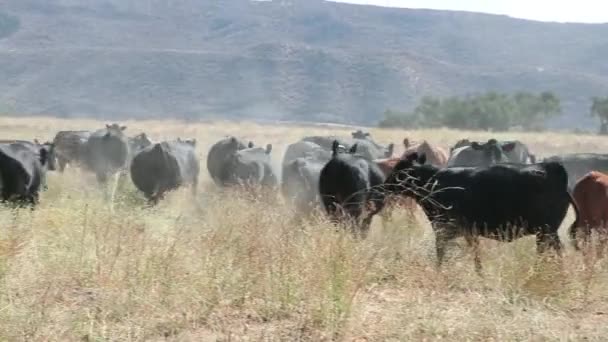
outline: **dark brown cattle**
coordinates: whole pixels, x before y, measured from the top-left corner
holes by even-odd
[[[608,175],[597,171],[591,171],[577,181],[572,194],[575,201],[579,209],[579,219],[573,223],[569,230],[569,234],[574,247],[578,250],[579,248],[576,238],[577,231],[582,232],[584,247],[588,244],[591,234],[592,229],[597,230],[599,237],[599,244],[597,252],[598,257],[601,257],[603,250],[608,239]]]
[[[412,198],[400,196],[387,196],[385,202],[384,208],[381,215],[384,226],[391,219],[393,212],[396,208],[401,208],[405,210],[410,218],[414,218],[414,213],[417,206],[415,201]],[[386,158],[384,159],[378,159],[373,161],[380,169],[383,172],[385,179],[391,174],[395,166],[402,158]]]
[[[405,150],[401,158],[405,158],[409,155],[415,152],[420,155],[425,154],[427,157],[427,162],[431,165],[439,167],[446,167],[448,159],[448,154],[446,150],[437,146],[433,146],[424,140],[420,143],[416,143],[412,144],[407,137],[403,142]]]

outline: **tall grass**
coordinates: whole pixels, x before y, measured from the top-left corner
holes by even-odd
[[[533,237],[506,244],[482,241],[483,278],[475,274],[472,257],[464,242],[457,239],[442,270],[434,267],[434,239],[427,222],[419,212],[413,221],[407,213],[398,210],[386,226],[376,219],[369,239],[357,240],[345,231],[330,225],[322,215],[300,224],[293,219],[293,211],[278,198],[249,196],[237,190],[219,190],[205,178],[194,200],[187,188],[172,193],[156,207],[149,207],[129,182],[121,188],[112,211],[90,175],[70,168],[65,174],[49,174],[49,190],[42,195],[40,207],[36,211],[0,209],[0,340],[182,340],[202,341],[225,340],[512,340],[603,340],[608,332],[608,271],[605,260],[583,260],[583,256],[567,248],[563,259],[537,259]],[[130,130],[143,129],[157,138],[176,136],[197,138],[203,163],[207,144],[226,133],[240,131],[237,124],[183,125],[179,123],[129,122]],[[0,118],[0,132],[23,136],[51,136],[57,128],[91,128],[102,123],[45,119],[4,122]],[[248,139],[281,146],[311,132],[309,128],[255,127],[246,131]],[[518,138],[532,140],[531,147],[562,145],[578,150],[587,144],[607,144],[589,136],[574,144],[569,136],[549,134],[542,137],[523,135]],[[428,131],[411,133],[438,142],[462,135],[483,136],[479,133],[437,132]],[[380,141],[395,141],[406,132],[374,130]],[[564,225],[571,223],[571,214]]]

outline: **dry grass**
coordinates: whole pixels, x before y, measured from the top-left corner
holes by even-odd
[[[380,340],[604,340],[608,330],[608,264],[603,260],[585,265],[582,256],[568,248],[561,264],[554,259],[537,260],[532,237],[507,245],[485,240],[481,246],[485,275],[482,279],[475,274],[472,259],[463,242],[451,249],[451,257],[441,272],[434,268],[433,234],[421,216],[419,225],[406,220],[404,213],[397,212],[392,223],[385,227],[377,220],[369,239],[355,242],[350,235],[334,229],[321,218],[304,225],[294,225],[289,207],[227,191],[219,191],[204,174],[198,197],[193,202],[187,190],[174,192],[156,208],[145,208],[139,194],[127,183],[122,190],[113,214],[90,176],[75,170],[69,170],[64,174],[50,174],[50,190],[42,195],[42,204],[37,211],[0,209],[0,340],[162,340],[191,341],[238,340]],[[306,127],[263,126],[243,123],[189,124],[167,121],[127,122],[132,135],[143,129],[154,138],[196,137],[203,165],[207,146],[225,134],[238,133],[260,145],[269,142],[278,146],[273,157],[278,165],[285,145],[307,134],[348,133],[346,129],[334,130]],[[101,126],[101,121],[38,119],[0,119],[0,132],[4,138],[50,138],[59,129],[90,129]],[[570,151],[595,151],[608,149],[608,141],[598,137],[551,134],[497,134],[522,139],[539,155]],[[380,142],[400,142],[405,135],[447,146],[462,137],[487,139],[491,134],[448,131],[425,131],[371,130]]]

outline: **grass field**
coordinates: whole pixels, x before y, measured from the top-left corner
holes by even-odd
[[[207,147],[226,134],[235,134],[254,141],[257,145],[274,144],[273,159],[278,166],[285,146],[308,134],[348,134],[350,130],[313,127],[265,126],[247,123],[196,124],[167,121],[126,121],[130,136],[145,130],[154,140],[196,137],[203,170],[197,199],[193,200],[187,190],[176,191],[154,208],[145,207],[143,199],[128,181],[122,187],[112,213],[93,177],[74,169],[49,174],[49,190],[41,195],[41,204],[36,211],[0,209],[0,340],[114,341],[119,340],[227,341],[330,340],[348,341],[489,340],[604,340],[608,334],[608,263],[604,260],[585,260],[571,249],[564,237],[564,228],[574,220],[570,213],[559,233],[567,247],[561,264],[557,259],[537,260],[533,237],[506,244],[483,240],[482,245],[483,279],[474,272],[472,254],[459,239],[442,271],[434,269],[434,239],[428,223],[421,214],[414,223],[399,211],[387,226],[375,219],[369,239],[357,242],[347,233],[335,231],[322,217],[303,225],[294,225],[290,208],[274,201],[216,188],[210,181],[204,166]],[[607,138],[558,134],[497,134],[436,130],[408,131],[372,129],[372,136],[382,143],[394,142],[399,146],[405,135],[414,140],[426,139],[445,148],[459,139],[517,138],[527,143],[538,156],[574,151],[608,151]],[[40,118],[1,118],[0,137],[50,140],[59,129],[99,129],[105,122]]]

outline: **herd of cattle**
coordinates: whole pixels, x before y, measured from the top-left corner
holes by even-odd
[[[350,137],[326,136],[306,137],[288,146],[284,154],[280,180],[271,163],[272,144],[261,148],[233,136],[220,140],[211,147],[207,155],[207,169],[213,181],[220,187],[240,186],[250,189],[280,189],[285,200],[293,204],[300,218],[323,208],[332,221],[346,223],[360,236],[366,237],[373,215],[396,206],[412,207],[414,202],[425,212],[435,232],[437,260],[441,264],[447,243],[456,237],[464,237],[470,246],[477,247],[479,236],[505,241],[511,241],[525,235],[535,235],[539,253],[549,246],[561,254],[561,243],[557,232],[571,204],[577,217],[568,232],[575,247],[577,231],[582,233],[587,242],[593,227],[600,232],[600,252],[608,239],[608,232],[604,224],[608,219],[608,176],[600,172],[608,171],[608,154],[569,154],[538,159],[521,141],[498,141],[492,138],[486,142],[460,140],[448,151],[427,142],[413,143],[406,138],[403,142],[405,151],[401,156],[394,156],[394,145],[383,146],[373,141],[370,134],[357,130]],[[167,192],[188,184],[196,192],[200,170],[195,140],[175,140],[152,143],[145,133],[132,137],[125,135],[126,127],[112,124],[96,131],[60,131],[53,141],[41,144],[37,141],[0,140],[0,189],[3,202],[37,204],[40,190],[46,188],[46,170],[63,172],[68,164],[94,173],[99,183],[104,184],[113,176],[129,171],[133,183],[151,203],[157,203]],[[479,270],[481,266],[476,247],[475,265]]]

